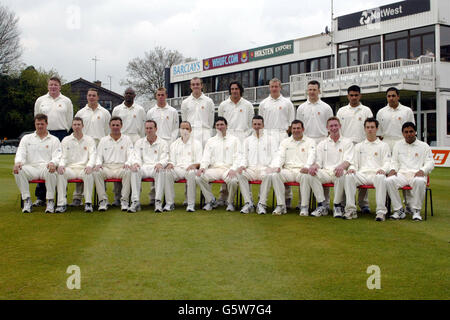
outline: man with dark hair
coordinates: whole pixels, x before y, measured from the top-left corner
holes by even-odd
[[[430,147],[424,142],[417,140],[416,135],[416,125],[411,122],[407,122],[402,125],[402,132],[404,140],[397,142],[394,146],[390,170],[386,181],[388,194],[392,201],[393,212],[392,219],[404,219],[406,216],[399,194],[398,189],[408,185],[412,187],[409,203],[413,216],[413,220],[422,221],[421,213],[422,205],[424,199],[427,180],[427,176],[430,174],[434,167],[434,161]]]
[[[213,100],[202,93],[203,84],[201,78],[195,77],[190,80],[190,87],[193,93],[181,103],[181,115],[182,121],[189,121],[192,127],[192,134],[195,140],[201,141],[203,148],[207,141],[211,136],[214,123],[214,115],[215,109]]]
[[[244,92],[242,85],[237,81],[232,81],[229,86],[230,97],[219,105],[218,112],[218,116],[224,117],[228,121],[227,134],[236,136],[243,142],[245,138],[249,136],[251,129],[252,118],[254,115],[254,110],[253,106],[249,101],[242,97]],[[228,195],[225,184],[222,184],[220,192],[219,205],[223,205]]]
[[[243,145],[243,153],[240,166],[238,169],[239,176],[238,177],[240,189],[245,202],[245,204],[240,213],[249,213],[254,210],[254,206],[249,184],[249,181],[261,180],[259,199],[257,206],[257,214],[266,214],[268,194],[271,186],[271,176],[272,170],[270,167],[276,156],[278,151],[278,145],[273,137],[264,132],[264,118],[258,115],[253,117],[252,124],[253,134],[245,139]]]
[[[70,99],[62,94],[61,93],[61,80],[57,77],[53,76],[48,81],[48,93],[45,95],[38,98],[35,103],[34,110],[34,115],[41,114],[47,115],[48,119],[48,130],[50,134],[57,137],[61,141],[66,136],[70,130],[73,116],[73,105]],[[38,184],[35,193],[37,199],[34,206],[39,206],[45,204],[45,198],[46,192],[44,184]]]
[[[308,96],[307,101],[300,105],[297,110],[296,119],[301,120],[305,125],[305,129],[304,134],[308,137],[314,140],[317,144],[328,136],[326,125],[328,119],[333,116],[333,110],[329,105],[321,100],[319,96],[320,92],[320,85],[318,81],[313,80],[307,83],[307,94]]]
[[[345,185],[346,203],[344,219],[354,219],[358,217],[356,212],[355,197],[357,186],[361,185],[374,184],[376,191],[376,221],[384,221],[387,210],[385,203],[386,201],[386,174],[389,169],[391,157],[389,146],[381,140],[377,138],[377,132],[379,124],[375,118],[369,118],[364,121],[364,126],[366,134],[366,140],[360,143],[355,146],[354,155],[352,162],[345,177]]]
[[[376,117],[380,124],[379,136],[383,137],[383,141],[389,145],[392,152],[393,147],[397,141],[403,140],[401,126],[406,122],[410,122],[415,123],[414,116],[412,109],[403,105],[399,102],[400,98],[399,91],[396,87],[387,88],[386,94],[388,105],[379,110]]]
[[[347,96],[349,103],[348,105],[343,107],[338,110],[336,115],[339,119],[341,123],[341,133],[343,137],[351,139],[354,144],[361,142],[365,139],[364,125],[364,121],[368,118],[373,117],[372,111],[368,107],[363,105],[360,103],[361,95],[361,91],[360,87],[356,85],[351,85],[347,90],[348,93]]]
[[[89,88],[87,94],[87,100],[88,102],[86,106],[78,111],[75,116],[83,119],[84,126],[83,130],[83,134],[88,135],[93,138],[97,145],[101,139],[109,134],[109,122],[111,118],[110,112],[104,108],[98,103],[99,99],[98,90],[94,88]]]
[[[254,115],[254,110],[253,106],[249,101],[242,97],[244,92],[242,85],[236,81],[230,82],[229,89],[230,97],[219,105],[218,112],[218,116],[221,116],[227,119],[228,125],[227,133],[235,136],[243,140],[250,135],[252,119]]]
[[[300,183],[301,204],[300,209],[300,216],[306,216],[310,213],[308,211],[310,196],[310,187],[306,182],[309,168],[314,164],[316,150],[314,141],[303,134],[304,130],[302,120],[294,120],[291,125],[292,132],[292,136],[283,140],[280,145],[277,156],[272,167],[276,169],[276,172],[272,174],[272,182],[278,204],[272,214],[277,215],[285,214],[287,211],[285,201],[285,188],[284,183],[296,181]]]
[[[241,143],[237,137],[227,134],[227,120],[222,117],[218,117],[215,124],[217,134],[208,140],[205,147],[200,165],[200,169],[197,172],[196,181],[202,191],[205,198],[206,204],[203,209],[209,211],[218,206],[212,191],[211,186],[209,182],[216,180],[224,180],[227,186],[229,192],[226,211],[235,211],[233,201],[238,185],[237,172],[241,155]]]
[[[90,137],[82,133],[83,125],[83,121],[80,117],[75,117],[72,122],[73,133],[69,136],[65,137],[61,143],[62,155],[59,163],[57,180],[58,200],[57,207],[55,212],[65,212],[67,203],[67,181],[70,179],[79,179],[83,180],[84,188],[85,208],[85,212],[93,212],[92,201],[92,194],[94,182],[93,173],[92,175],[96,160],[96,148],[95,141]]]
[[[337,111],[337,116],[340,120],[342,126],[341,129],[341,133],[343,137],[351,139],[354,144],[360,143],[365,140],[366,136],[364,128],[364,121],[368,118],[372,118],[373,116],[372,111],[368,107],[363,105],[360,103],[361,95],[361,91],[360,87],[356,85],[352,85],[347,90],[348,94],[347,96],[349,103],[348,105],[341,108]],[[366,189],[359,190],[358,199],[359,205],[361,208],[363,214],[369,214],[370,212],[369,206],[368,193]]]
[[[133,144],[131,140],[128,136],[121,133],[122,121],[119,117],[112,117],[109,123],[111,133],[107,136],[101,138],[97,148],[97,154],[96,165],[94,169],[94,179],[99,201],[99,211],[107,211],[108,199],[105,189],[104,179],[112,178],[122,178],[121,205],[121,211],[127,211],[129,206],[130,184],[131,171],[130,173],[131,160],[133,152]]]
[[[29,188],[29,180],[38,179],[45,179],[47,205],[45,213],[54,213],[56,178],[56,171],[61,155],[61,145],[59,140],[48,132],[47,128],[48,122],[46,114],[36,114],[34,122],[36,130],[34,133],[25,135],[21,140],[15,156],[14,166],[13,171],[17,186],[19,187],[24,205],[22,212],[29,213],[32,211],[32,205]]]
[[[114,108],[112,112],[112,116],[117,116],[122,119],[123,123],[122,133],[128,135],[134,143],[139,139],[144,136],[144,125],[146,118],[146,116],[144,108],[135,102],[136,93],[133,88],[130,87],[125,90],[124,95],[124,102]]]

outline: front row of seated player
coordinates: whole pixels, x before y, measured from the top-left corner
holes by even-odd
[[[371,117],[364,122],[366,140],[355,145],[348,139],[340,136],[340,120],[332,116],[327,123],[328,137],[316,146],[315,141],[303,135],[303,123],[299,120],[294,120],[291,125],[292,135],[282,141],[280,145],[264,129],[264,118],[256,115],[252,120],[253,133],[243,141],[227,133],[227,120],[221,117],[216,120],[215,126],[217,134],[208,140],[203,151],[201,143],[192,139],[190,122],[181,122],[180,127],[180,137],[169,146],[157,136],[157,123],[149,119],[145,124],[146,136],[133,144],[129,137],[121,133],[122,121],[118,116],[110,119],[110,135],[103,137],[96,148],[93,138],[82,134],[83,120],[75,117],[72,123],[73,134],[65,138],[61,143],[47,131],[47,116],[39,114],[35,118],[36,132],[23,137],[16,153],[14,175],[24,201],[23,212],[31,212],[32,205],[29,189],[29,180],[44,179],[47,187],[47,207],[45,212],[65,212],[67,203],[67,183],[69,179],[81,179],[84,183],[85,211],[92,212],[92,190],[95,183],[99,201],[98,211],[108,210],[108,199],[105,190],[105,179],[120,178],[122,182],[121,201],[121,211],[135,212],[140,210],[141,179],[154,178],[156,192],[154,212],[172,211],[175,207],[174,181],[186,179],[187,212],[195,211],[196,184],[200,187],[206,201],[203,209],[209,211],[218,206],[209,182],[224,179],[229,191],[226,211],[235,211],[233,199],[239,185],[245,203],[240,213],[249,213],[255,211],[259,214],[266,214],[268,193],[272,184],[278,204],[272,214],[279,215],[287,212],[284,182],[299,182],[301,195],[300,216],[308,216],[311,189],[318,202],[318,207],[310,214],[317,217],[328,214],[329,198],[322,185],[329,183],[334,183],[333,217],[349,219],[357,218],[355,200],[356,188],[361,185],[374,185],[376,194],[376,221],[384,221],[387,212],[386,203],[386,193],[392,200],[393,212],[391,219],[403,219],[406,215],[397,189],[409,185],[413,188],[408,201],[414,220],[422,220],[420,215],[428,176],[434,167],[431,151],[428,145],[416,139],[416,129],[413,123],[406,122],[401,129],[405,140],[397,142],[391,155],[389,146],[377,137],[378,121]],[[258,203],[254,204],[248,181],[261,181]],[[58,202],[55,210],[55,187],[58,192]],[[163,208],[163,197],[166,203]]]

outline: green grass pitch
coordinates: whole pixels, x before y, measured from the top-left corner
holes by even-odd
[[[114,208],[102,213],[85,214],[81,209],[70,208],[66,214],[44,214],[44,208],[35,208],[32,214],[21,214],[19,193],[12,174],[13,156],[1,155],[0,160],[0,183],[2,192],[0,202],[0,299],[257,299],[450,299],[450,254],[449,241],[450,203],[448,191],[450,176],[450,169],[436,168],[431,175],[435,216],[421,222],[413,222],[410,216],[405,220],[380,223],[374,221],[374,214],[349,221],[327,217],[299,217],[295,209],[282,216],[230,213],[221,208],[211,212],[201,211],[198,204],[196,213],[187,213],[182,206],[183,185],[177,185],[177,210],[171,213],[155,214],[148,204],[147,195],[150,185],[144,184],[142,195],[143,210],[135,214],[123,213]],[[68,290],[66,282],[71,275],[65,272],[70,265],[79,265],[81,272],[81,290]],[[372,265],[380,266],[381,289],[369,290],[367,268]],[[371,206],[374,210],[374,190],[369,193]],[[69,202],[73,188],[71,184],[69,191]],[[112,187],[108,186],[111,201]],[[294,188],[294,196],[299,192]]]

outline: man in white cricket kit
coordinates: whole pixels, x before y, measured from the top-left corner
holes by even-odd
[[[41,114],[47,115],[48,119],[48,125],[47,129],[51,135],[56,136],[60,141],[67,136],[70,129],[73,115],[73,104],[69,98],[61,94],[61,80],[57,77],[51,77],[48,81],[48,93],[45,95],[38,98],[35,103],[34,110],[34,115]],[[45,205],[45,199],[46,193],[44,184],[38,184],[35,193],[37,199],[34,205],[37,206]]]
[[[399,101],[400,97],[399,90],[394,87],[387,89],[386,94],[388,105],[378,111],[376,118],[378,120],[380,129],[377,136],[383,137],[383,142],[387,143],[392,151],[395,143],[404,139],[402,133],[402,125],[407,122],[415,123],[414,116],[412,109],[403,105]]]
[[[281,93],[281,81],[274,77],[269,83],[270,95],[260,103],[258,114],[262,116],[265,120],[265,132],[269,135],[275,138],[277,144],[279,145],[283,139],[287,138],[291,123],[295,118],[295,110],[293,105],[289,98],[285,98]],[[292,190],[290,187],[286,189],[286,198],[287,206],[290,207],[292,196]]]
[[[311,187],[319,204],[318,208],[310,214],[317,217],[328,214],[327,205],[330,199],[325,197],[322,184],[327,183],[334,183],[334,211],[333,215],[335,218],[342,217],[343,212],[341,204],[344,199],[344,194],[345,174],[347,169],[350,165],[353,158],[353,144],[351,140],[343,137],[340,134],[341,125],[338,117],[330,117],[327,122],[327,129],[329,133],[329,137],[319,143],[316,149],[316,161],[314,165],[309,168],[309,174],[307,182]]]
[[[146,137],[139,139],[136,143],[134,149],[134,154],[132,159],[131,176],[132,198],[132,205],[128,212],[135,212],[140,209],[140,203],[139,203],[141,187],[141,180],[144,178],[153,178],[155,182],[155,205],[154,212],[163,212],[162,203],[162,198],[164,190],[165,175],[164,168],[167,164],[169,159],[169,150],[166,141],[157,136],[156,133],[158,129],[157,124],[154,120],[147,120],[145,124]]]
[[[209,139],[204,149],[202,158],[200,168],[197,172],[196,181],[201,189],[206,201],[206,205],[202,209],[209,211],[217,206],[216,200],[212,192],[212,188],[209,182],[216,180],[224,180],[229,191],[226,211],[235,211],[233,200],[238,187],[237,170],[239,166],[241,155],[241,143],[237,137],[227,134],[227,120],[222,117],[218,117],[215,126],[217,133],[215,136]]]
[[[147,120],[154,120],[157,124],[158,130],[158,138],[165,140],[169,147],[178,137],[179,125],[179,118],[177,110],[169,105],[168,105],[166,101],[167,97],[167,93],[165,88],[158,88],[155,94],[156,100],[157,101],[156,105],[147,112]]]
[[[111,118],[110,112],[104,108],[98,103],[99,99],[98,90],[94,88],[89,88],[87,94],[87,105],[76,113],[75,117],[79,117],[83,119],[83,134],[89,136],[94,139],[97,146],[101,138],[106,137],[109,133],[109,122]],[[82,184],[77,183],[73,196],[73,201],[71,206],[82,206],[82,193],[83,191]]]
[[[34,119],[36,131],[33,133],[25,135],[21,140],[15,156],[14,166],[13,171],[16,182],[21,194],[24,205],[22,212],[29,213],[32,211],[32,205],[29,188],[29,180],[38,179],[45,179],[47,205],[45,213],[53,213],[55,204],[56,172],[57,166],[60,160],[61,154],[61,147],[60,142],[57,137],[50,135],[47,129],[47,116],[43,114],[37,114]]]
[[[94,88],[89,88],[87,94],[87,98],[88,104],[83,108],[78,111],[75,116],[83,119],[84,126],[83,129],[83,134],[87,135],[94,139],[97,145],[102,138],[108,135],[110,131],[109,126],[111,116],[110,112],[101,106],[98,102],[99,99],[98,90]]]
[[[92,195],[94,183],[93,172],[96,160],[96,148],[95,141],[90,137],[82,133],[83,126],[83,122],[81,118],[75,117],[72,122],[73,133],[63,139],[61,146],[62,154],[57,171],[58,172],[57,181],[58,200],[55,212],[65,212],[67,203],[67,182],[71,179],[79,179],[83,180],[84,186],[85,212],[93,212],[92,201]]]
[[[327,125],[327,120],[333,116],[333,110],[329,105],[321,100],[319,96],[320,92],[320,83],[315,80],[308,81],[307,90],[308,97],[307,101],[300,105],[297,110],[296,119],[301,120],[305,126],[304,134],[308,137],[314,140],[317,144],[328,136]]]
[[[187,206],[186,211],[191,212],[195,212],[196,184],[195,177],[197,170],[200,166],[203,150],[201,143],[193,138],[191,135],[192,129],[189,122],[182,121],[180,125],[180,137],[170,145],[170,154],[168,163],[166,167],[165,179],[165,195],[166,205],[164,209],[170,211],[174,209],[174,201],[175,195],[174,186],[174,182],[181,179],[186,179],[187,189]]]
[[[195,76],[190,82],[190,86],[193,93],[181,103],[181,115],[182,121],[188,121],[192,127],[192,134],[195,140],[201,141],[203,148],[211,136],[214,123],[214,113],[215,109],[213,100],[202,93],[203,84],[201,79]]]
[[[307,182],[309,168],[314,164],[315,160],[316,147],[314,140],[303,135],[304,130],[303,123],[299,120],[294,120],[291,126],[292,132],[292,136],[283,140],[280,145],[277,158],[273,166],[277,170],[272,175],[272,180],[273,186],[277,200],[277,206],[273,212],[274,215],[280,215],[287,212],[284,196],[285,190],[284,182],[299,182],[301,198],[300,215],[306,216],[310,213],[308,211],[310,195],[310,187]]]
[[[347,90],[347,96],[349,104],[339,109],[336,116],[338,117],[341,123],[341,133],[343,137],[350,139],[355,145],[365,140],[366,136],[364,128],[364,121],[368,118],[373,117],[373,113],[368,107],[361,104],[360,100],[362,96],[360,87],[356,85],[352,85]],[[370,214],[368,195],[367,189],[361,189],[358,194],[358,199],[359,205],[363,214]]]
[[[391,153],[396,142],[404,140],[402,133],[402,125],[407,122],[415,123],[414,116],[412,109],[403,105],[399,102],[400,98],[399,91],[396,87],[387,88],[386,94],[388,105],[378,111],[376,117],[380,124],[380,128],[378,136],[382,137],[382,140],[390,146]],[[405,209],[407,213],[412,214],[409,203],[410,203],[411,193],[410,191],[403,191],[405,202]]]
[[[94,179],[99,201],[99,211],[107,211],[108,198],[105,189],[104,179],[118,178],[122,178],[121,205],[121,211],[127,211],[129,206],[130,186],[130,181],[131,173],[130,169],[133,150],[133,144],[130,138],[126,135],[121,134],[122,120],[118,117],[112,117],[109,125],[111,133],[101,139],[97,147],[97,154],[96,165],[94,169]]]
[[[242,143],[245,138],[249,136],[251,132],[252,119],[254,115],[254,108],[252,104],[241,96],[244,94],[244,89],[240,83],[236,81],[232,81],[229,86],[229,91],[230,97],[219,105],[218,112],[218,116],[224,117],[228,121],[227,134],[237,136]],[[224,203],[227,196],[226,184],[221,185],[219,204]]]
[[[414,123],[410,122],[403,123],[402,131],[405,140],[397,142],[394,146],[391,164],[391,168],[386,181],[388,194],[392,201],[392,205],[394,212],[391,216],[392,219],[403,219],[406,217],[399,194],[398,189],[408,185],[412,186],[411,196],[409,201],[413,215],[413,220],[422,221],[421,211],[426,189],[427,177],[434,168],[434,161],[430,147],[424,142],[417,140],[416,135],[416,127]]]
[[[254,206],[249,184],[249,181],[261,180],[259,199],[257,206],[257,214],[266,214],[268,194],[271,186],[271,174],[273,170],[270,166],[274,160],[278,152],[278,145],[273,137],[264,132],[264,120],[262,116],[257,115],[252,118],[252,125],[253,133],[245,139],[243,146],[243,154],[241,160],[241,165],[238,169],[238,177],[240,189],[244,199],[245,204],[240,213],[248,213],[253,212]]]
[[[240,83],[236,81],[232,81],[229,86],[229,91],[230,97],[219,105],[218,112],[218,116],[224,117],[228,123],[227,135],[228,133],[237,137],[242,141],[251,134],[252,120],[254,113],[254,107],[249,101],[242,97],[244,93],[244,89]]]
[[[128,135],[134,143],[145,135],[144,128],[144,124],[146,120],[146,114],[144,108],[138,104],[134,102],[135,100],[136,94],[134,89],[130,87],[125,90],[124,95],[124,102],[114,108],[112,112],[112,116],[120,117],[123,121],[122,134]]]
[[[376,221],[384,221],[387,211],[386,204],[386,174],[389,170],[391,157],[389,146],[377,138],[378,122],[375,118],[367,118],[364,123],[366,135],[366,140],[356,145],[354,151],[354,157],[345,177],[345,184],[346,204],[344,216],[345,219],[353,219],[357,218],[355,199],[356,191],[357,186],[362,185],[373,184],[376,190]]]

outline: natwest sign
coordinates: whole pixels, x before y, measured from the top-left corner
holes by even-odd
[[[248,56],[248,51],[244,51],[240,52],[237,52],[225,55],[215,57],[206,59],[203,60],[203,69],[204,71],[218,68],[230,66],[245,63],[249,61]]]
[[[368,25],[388,20],[423,12],[430,11],[430,0],[408,0],[385,5],[377,8],[369,9],[351,14],[338,17],[338,30],[342,30],[350,28]]]

